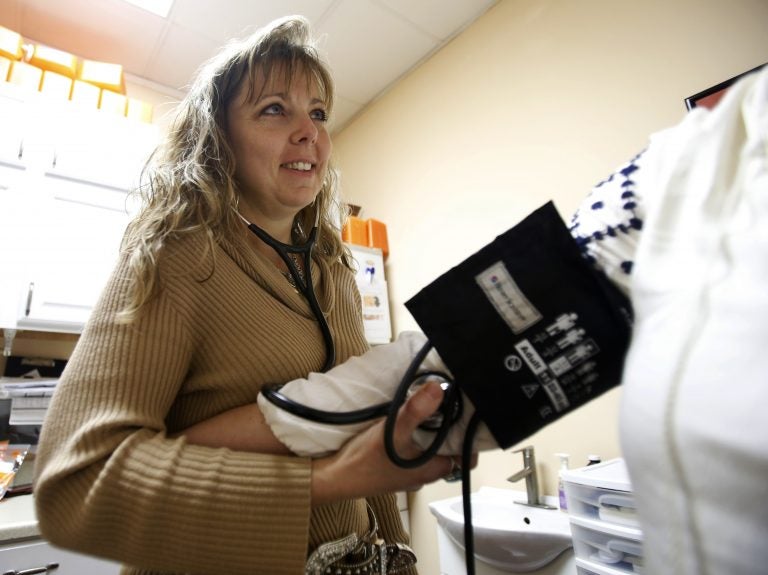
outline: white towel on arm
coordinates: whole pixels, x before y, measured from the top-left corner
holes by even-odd
[[[354,357],[325,373],[312,373],[306,378],[291,381],[281,388],[282,394],[301,404],[325,411],[338,412],[351,411],[391,401],[412,359],[427,341],[426,336],[418,332],[403,332],[394,342],[373,348],[361,356]],[[289,413],[273,404],[260,395],[257,402],[268,424],[277,438],[296,454],[304,456],[320,456],[336,451],[353,436],[372,425],[373,421],[342,425],[317,423]],[[463,444],[466,426],[475,409],[464,395],[464,409],[461,419],[453,425],[438,453],[445,455],[460,455]],[[474,452],[498,447],[486,426],[481,423],[474,440]],[[424,360],[420,371],[438,371],[449,373],[436,351],[432,349]],[[414,435],[414,440],[423,448],[427,448],[434,438],[434,432],[419,429]]]

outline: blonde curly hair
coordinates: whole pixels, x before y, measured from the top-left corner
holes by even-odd
[[[232,41],[216,56],[202,66],[184,99],[177,107],[165,141],[158,146],[144,168],[138,192],[142,201],[142,209],[127,231],[121,249],[128,254],[129,276],[129,297],[120,317],[130,322],[158,290],[157,257],[167,239],[203,231],[207,234],[210,255],[216,243],[229,240],[242,230],[242,222],[237,214],[238,188],[235,178],[235,159],[226,134],[226,113],[228,105],[237,94],[244,81],[249,83],[252,98],[257,74],[267,79],[277,72],[289,79],[302,72],[318,86],[328,112],[332,109],[334,94],[333,78],[315,50],[308,21],[299,15],[278,20],[242,40]],[[315,256],[350,265],[349,253],[341,242],[339,229],[342,212],[337,193],[338,177],[333,167],[329,167],[327,176],[314,203],[301,210],[294,219],[294,241],[304,241],[319,214],[319,228]]]

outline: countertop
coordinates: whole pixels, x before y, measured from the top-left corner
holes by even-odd
[[[12,540],[39,537],[40,535],[34,507],[34,494],[18,495],[10,497],[6,497],[0,500],[0,545]]]

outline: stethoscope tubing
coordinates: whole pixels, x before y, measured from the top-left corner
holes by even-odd
[[[279,386],[263,386],[261,392],[266,399],[287,412],[302,418],[321,424],[350,425],[385,417],[385,448],[390,459],[399,466],[406,468],[418,467],[435,455],[448,433],[452,424],[461,416],[462,403],[458,388],[447,374],[440,372],[420,372],[420,367],[433,345],[428,341],[419,351],[410,363],[392,400],[357,410],[342,412],[333,412],[317,409],[294,401],[279,392]],[[440,409],[442,419],[439,425],[425,428],[435,432],[435,436],[429,447],[420,455],[411,459],[400,457],[394,445],[394,429],[399,408],[405,403],[411,384],[430,375],[438,377],[449,383]],[[319,228],[317,219],[306,241],[299,245],[286,244],[274,238],[255,224],[238,214],[252,232],[274,250],[287,266],[297,288],[307,301],[321,331],[326,349],[326,360],[320,372],[326,372],[335,365],[335,347],[330,327],[315,294],[311,272],[311,259]],[[303,279],[289,253],[301,256],[306,275]]]
[[[385,450],[391,461],[400,467],[407,468],[413,468],[421,466],[434,456],[444,441],[451,427],[461,416],[463,406],[458,386],[445,374],[438,372],[419,373],[420,366],[433,346],[428,340],[417,353],[409,365],[389,405],[385,422],[384,435]],[[427,428],[436,433],[429,446],[419,455],[413,458],[405,458],[400,456],[395,446],[394,431],[400,407],[404,404],[407,399],[408,392],[413,382],[425,377],[425,375],[436,375],[449,383],[439,410],[443,416],[439,426]]]
[[[312,279],[311,264],[312,252],[316,244],[318,232],[318,224],[317,219],[307,239],[303,244],[297,245],[286,244],[272,237],[265,231],[239,214],[247,225],[248,229],[273,249],[286,265],[299,291],[307,301],[313,314],[316,319],[323,338],[326,351],[326,358],[321,371],[325,372],[335,365],[335,347],[330,327],[320,306],[315,293]],[[302,262],[305,272],[305,276],[303,279],[294,260],[288,255],[292,253],[298,255],[302,258]]]
[[[433,346],[428,340],[410,363],[391,401],[377,404],[362,409],[345,412],[331,412],[310,407],[291,400],[278,391],[280,386],[262,386],[261,393],[265,398],[287,412],[317,423],[342,425],[358,423],[385,417],[384,437],[385,451],[392,462],[403,468],[415,468],[424,464],[436,454],[454,423],[462,416],[463,404],[458,385],[447,374],[432,371],[420,372],[420,366]],[[394,431],[400,407],[407,401],[409,389],[413,383],[428,376],[436,376],[449,383],[439,410],[442,416],[439,426],[421,426],[435,433],[435,437],[428,447],[418,456],[411,458],[401,457],[394,444]],[[330,327],[315,294],[311,272],[311,257],[318,235],[318,215],[306,242],[300,245],[290,245],[277,240],[238,213],[250,231],[275,250],[286,265],[298,289],[307,301],[320,329],[326,350],[326,359],[321,371],[326,372],[335,365],[335,347]],[[474,575],[474,541],[471,517],[470,479],[469,468],[473,439],[480,421],[476,412],[469,421],[462,450],[462,489],[465,521],[464,530],[466,550],[467,575]],[[301,256],[306,275],[303,279],[289,253]]]

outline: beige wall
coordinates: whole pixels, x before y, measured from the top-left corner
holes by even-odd
[[[645,146],[648,134],[677,122],[685,114],[684,98],[768,60],[768,3],[763,0],[648,0],[642,3],[625,0],[502,0],[493,9],[364,112],[334,139],[346,199],[363,206],[364,215],[387,222],[391,252],[387,269],[396,332],[416,327],[402,303],[441,273],[468,256],[550,198],[567,218],[592,185]],[[621,390],[615,390],[539,432],[528,441],[536,447],[544,492],[556,493],[557,451],[570,452],[574,465],[584,465],[587,453],[598,453],[605,459],[621,456],[617,435],[617,416]],[[422,575],[438,574],[435,522],[427,509],[427,502],[459,494],[459,486],[442,483],[427,487],[410,497],[413,543],[419,555]],[[521,466],[521,456],[508,451],[483,454],[472,478],[474,487],[482,484],[514,487],[504,480]]]

